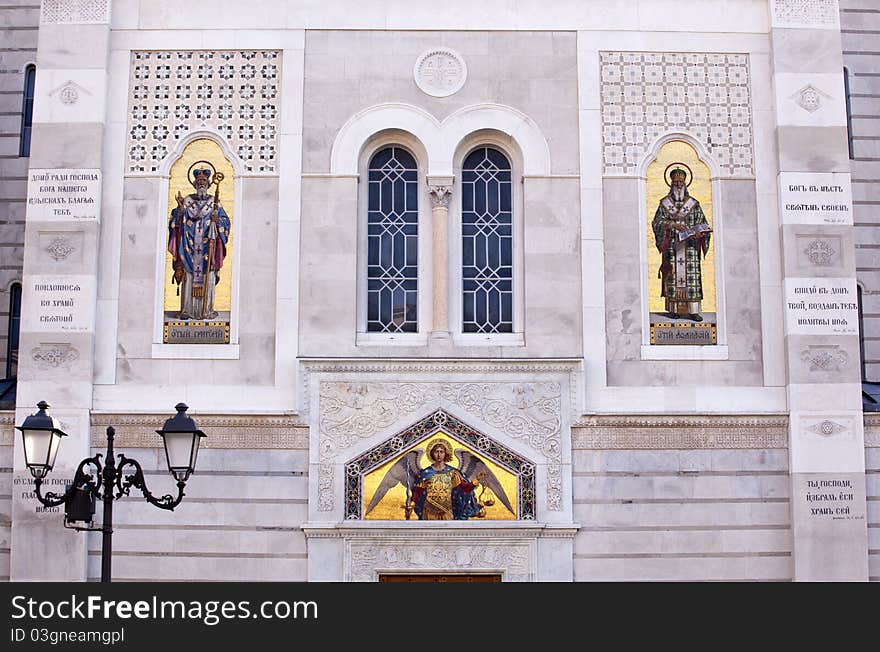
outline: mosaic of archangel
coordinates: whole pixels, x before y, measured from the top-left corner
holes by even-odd
[[[363,477],[364,518],[371,520],[467,520],[471,519],[516,520],[517,476],[443,433],[419,444],[369,473]]]

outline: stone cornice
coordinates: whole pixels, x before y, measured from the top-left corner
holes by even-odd
[[[580,527],[578,524],[556,525],[529,523],[519,526],[501,522],[476,524],[472,521],[462,522],[445,522],[441,525],[427,522],[414,521],[403,524],[398,522],[380,521],[360,521],[356,527],[345,523],[324,525],[320,524],[304,524],[301,529],[307,538],[317,538],[386,540],[436,540],[439,536],[444,541],[455,541],[460,537],[467,540],[477,539],[508,540],[546,538],[573,538]]]
[[[572,449],[786,449],[788,445],[788,417],[784,415],[728,415],[710,416],[683,415],[679,416],[662,415],[632,416],[606,415],[584,417],[572,423]]]
[[[310,373],[430,373],[434,374],[443,373],[567,373],[580,369],[581,361],[573,359],[530,360],[508,360],[492,359],[468,360],[441,358],[434,360],[424,359],[414,360],[365,360],[351,359],[337,360],[315,359],[301,359],[301,365]]]

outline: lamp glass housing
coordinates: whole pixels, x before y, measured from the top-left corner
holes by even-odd
[[[179,481],[186,481],[195,467],[201,435],[195,430],[194,432],[164,432],[164,441],[168,466],[169,470],[175,479]]]

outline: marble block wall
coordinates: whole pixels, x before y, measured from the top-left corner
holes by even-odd
[[[723,424],[708,420],[664,417],[637,419],[599,417],[573,428],[573,460],[574,520],[581,525],[575,538],[574,576],[577,581],[790,581],[793,573],[788,464],[784,418],[766,417],[752,421],[732,416]]]
[[[864,379],[873,382],[880,382],[880,270],[877,233],[880,225],[880,125],[877,119],[880,109],[880,56],[877,46],[877,33],[880,28],[880,17],[876,3],[869,0],[840,0],[840,17],[843,63],[848,72],[849,106],[850,167],[852,179],[854,232],[857,277],[862,289],[864,365]]]
[[[0,23],[4,31],[4,39],[0,51],[0,141],[0,376],[5,376],[8,339],[9,291],[12,284],[22,280],[26,185],[29,158],[19,156],[22,121],[22,105],[25,67],[36,62],[37,32],[39,17],[39,4],[26,0],[15,0],[0,7]]]
[[[13,433],[18,433],[13,429],[14,417],[14,411],[5,412],[0,412],[0,581],[8,581],[10,577],[11,527],[12,516],[13,464]]]
[[[301,527],[308,515],[308,465],[307,434],[302,434],[290,418],[205,416],[197,420],[208,436],[199,454],[197,469],[187,482],[185,499],[173,512],[153,507],[135,490],[114,505],[113,581],[305,581],[308,572],[305,540]],[[100,452],[105,423],[117,423],[117,450],[141,462],[149,489],[157,495],[176,491],[163,452],[148,424],[152,420],[139,415],[114,415],[98,418],[92,429],[93,452]],[[88,533],[87,581],[98,581],[101,569],[101,533]]]

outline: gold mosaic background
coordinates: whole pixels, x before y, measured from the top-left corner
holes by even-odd
[[[660,200],[668,194],[669,189],[664,179],[664,172],[667,166],[674,162],[683,162],[693,171],[693,179],[688,187],[689,194],[698,200],[709,224],[714,229],[711,183],[709,169],[699,158],[693,147],[682,141],[671,141],[663,146],[654,162],[649,165],[647,172],[647,190],[646,194],[647,206],[647,231],[649,311],[661,313],[666,311],[665,300],[661,295],[661,284],[657,275],[661,260],[655,242],[651,225]],[[701,263],[703,292],[704,296],[701,307],[703,312],[716,312],[716,293],[714,261],[715,237],[713,232],[708,253]]]
[[[446,437],[452,444],[454,450],[461,448],[479,457],[497,477],[507,496],[510,503],[514,510],[518,509],[518,489],[516,476],[452,437],[446,433],[438,433],[429,440],[421,442],[363,477],[363,495],[364,501],[362,509],[366,510],[378,486],[390,468],[407,452],[420,448],[425,448],[428,443],[438,437]],[[406,488],[399,483],[389,490],[384,497],[364,519],[368,520],[405,520],[403,505],[406,500]],[[485,506],[485,520],[515,520],[517,516],[508,510],[497,497],[493,506]],[[484,486],[480,485],[474,490],[478,500],[482,504],[489,496],[490,490],[485,487],[485,493],[481,496]],[[420,459],[418,468],[424,468],[431,464],[426,452]],[[461,469],[461,462],[454,456],[449,465]],[[410,520],[418,520],[417,515],[413,512]]]
[[[215,289],[214,311],[223,312],[231,312],[231,288],[233,241],[235,231],[234,170],[217,143],[209,139],[197,139],[188,145],[181,156],[172,166],[170,173],[168,203],[168,214],[164,217],[166,224],[165,253],[165,278],[164,311],[178,311],[180,307],[180,298],[177,293],[178,286],[173,283],[172,255],[167,251],[167,222],[170,218],[171,210],[177,206],[175,197],[178,191],[184,196],[191,194],[194,190],[187,177],[188,170],[193,163],[200,160],[210,161],[225,177],[220,186],[220,202],[230,219],[230,234],[227,243],[227,254],[220,272],[220,282]],[[217,187],[212,185],[209,190],[212,197]]]

